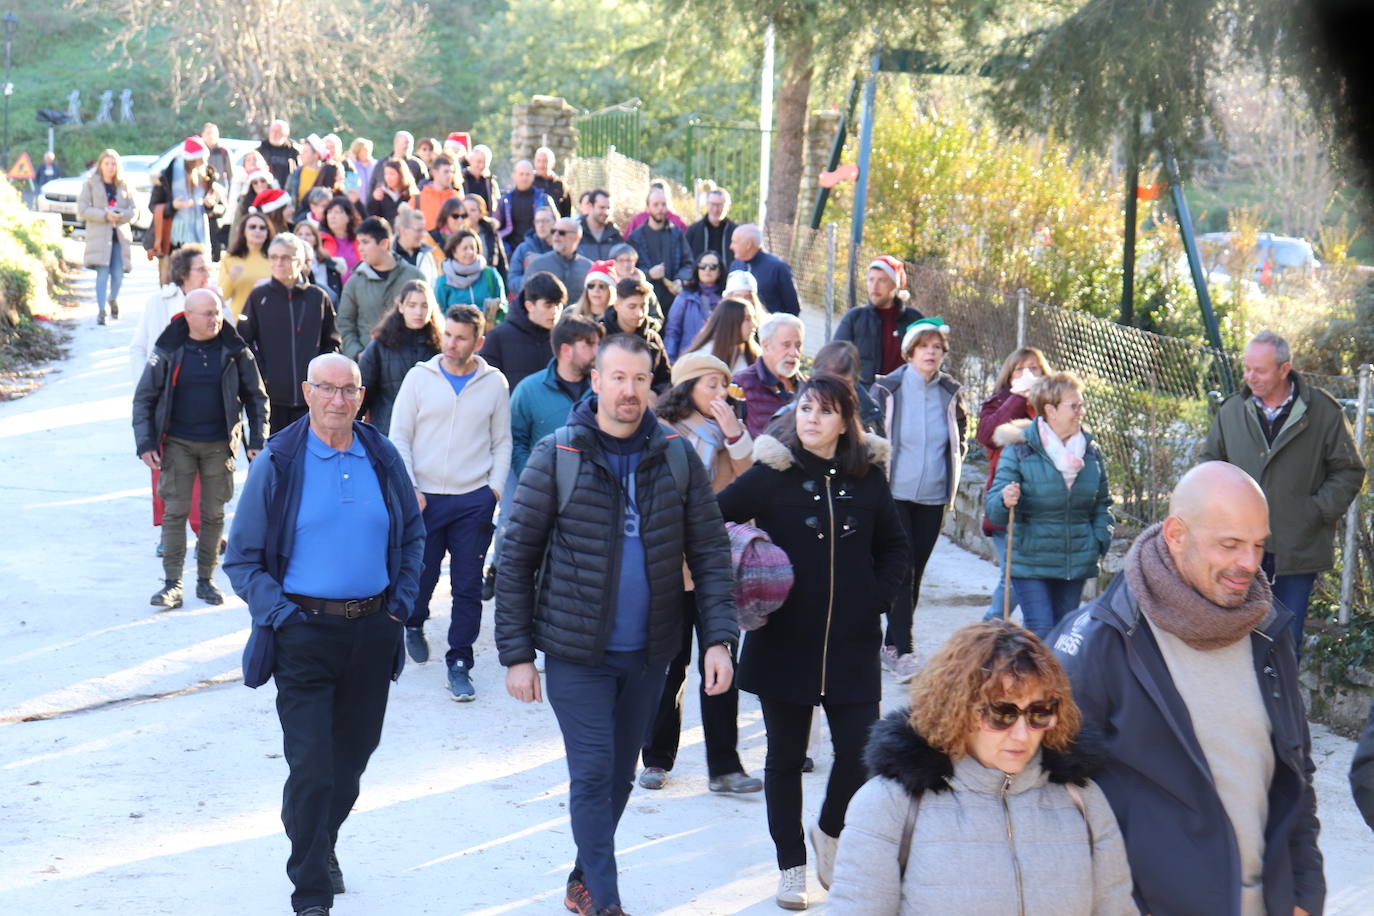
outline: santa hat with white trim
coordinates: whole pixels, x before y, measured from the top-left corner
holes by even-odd
[[[200,136],[194,135],[185,139],[182,149],[182,158],[188,161],[194,161],[206,158],[208,151],[206,144]]]
[[[283,190],[276,188],[268,188],[259,193],[254,199],[252,205],[252,210],[262,214],[268,214],[284,208],[290,203],[290,198]]]
[[[879,255],[869,264],[869,270],[878,269],[887,275],[892,281],[896,287],[895,297],[904,302],[910,299],[910,294],[906,287],[906,273],[904,261],[889,255]]]

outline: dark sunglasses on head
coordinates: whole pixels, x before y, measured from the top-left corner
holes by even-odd
[[[1057,699],[1033,702],[1023,709],[1015,704],[1007,702],[989,703],[984,709],[982,718],[985,725],[991,730],[1002,731],[1012,728],[1023,714],[1030,729],[1043,730],[1049,728],[1055,723],[1059,703]]]

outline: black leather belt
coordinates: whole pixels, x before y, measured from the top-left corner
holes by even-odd
[[[354,619],[368,616],[381,610],[383,595],[379,594],[365,599],[339,600],[329,600],[294,594],[286,594],[287,598],[307,612],[316,614],[321,613]]]

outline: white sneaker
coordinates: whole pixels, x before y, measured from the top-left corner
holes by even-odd
[[[896,665],[898,656],[894,647],[885,645],[880,648],[880,663],[883,668],[889,672],[896,673]]]
[[[780,907],[791,910],[804,910],[808,908],[809,900],[806,888],[806,865],[800,865],[781,870],[775,900]]]
[[[816,856],[815,867],[818,879],[824,889],[829,890],[833,879],[833,874],[839,838],[831,837],[816,824],[810,828],[809,835]]]

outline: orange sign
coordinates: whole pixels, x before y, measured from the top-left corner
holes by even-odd
[[[36,178],[36,173],[30,158],[27,152],[22,152],[9,169],[6,176],[11,180],[32,180]]]

